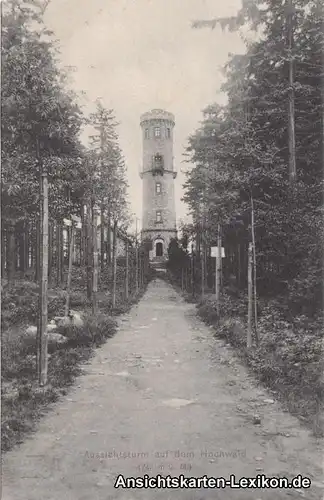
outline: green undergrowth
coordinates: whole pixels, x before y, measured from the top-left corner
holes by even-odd
[[[49,350],[48,375],[49,384],[44,389],[39,387],[35,377],[36,367],[35,342],[33,346],[20,335],[6,341],[2,347],[2,451],[7,451],[17,444],[21,442],[26,433],[35,429],[35,424],[42,415],[49,404],[55,402],[61,395],[66,393],[68,387],[72,385],[76,377],[82,372],[81,364],[90,359],[95,348],[101,346],[107,339],[116,333],[116,323],[112,317],[103,314],[94,317],[90,316],[86,318],[84,326],[80,329],[70,326],[58,328],[57,332],[67,337],[68,341],[64,344],[53,344]]]
[[[196,304],[197,313],[206,324],[215,327],[215,335],[223,339],[234,347],[238,356],[249,368],[264,386],[271,389],[292,414],[296,416],[319,437],[324,436],[323,422],[324,381],[323,340],[323,318],[321,314],[313,315],[298,314],[287,306],[287,297],[278,297],[274,299],[259,299],[257,311],[258,317],[258,330],[259,342],[256,346],[255,334],[253,345],[249,350],[246,346],[248,299],[246,294],[238,290],[229,290],[225,289],[221,299],[220,318],[217,313],[215,295],[206,289],[204,300],[199,295],[199,289],[197,285],[194,296],[191,291],[181,290],[181,278],[168,271],[164,277],[184,298],[187,302]]]
[[[84,327],[62,326],[55,331],[69,339],[64,344],[54,343],[49,343],[48,376],[48,383],[46,387],[40,389],[36,376],[36,340],[25,335],[26,324],[36,324],[35,316],[38,310],[33,308],[29,309],[31,302],[37,309],[38,301],[38,288],[34,283],[28,282],[17,283],[10,291],[5,289],[2,297],[4,311],[14,307],[14,311],[19,311],[19,319],[14,320],[8,313],[7,318],[10,318],[9,327],[5,328],[2,335],[2,425],[1,430],[2,434],[1,449],[6,452],[24,440],[25,436],[36,429],[38,420],[44,415],[55,401],[68,392],[69,388],[83,371],[82,365],[90,360],[96,348],[101,346],[117,332],[116,316],[127,312],[134,304],[140,300],[146,289],[146,285],[136,293],[131,293],[127,302],[120,293],[114,310],[107,295],[99,294],[99,308],[95,317],[91,312],[91,305],[84,291],[76,290],[72,291],[70,305],[72,309],[82,311],[84,320]],[[65,293],[61,290],[50,290],[49,311],[49,319],[57,315],[64,315]]]
[[[32,281],[18,281],[10,288],[4,286],[2,290],[1,305],[1,329],[4,331],[17,325],[26,324],[35,325],[37,321],[38,308],[39,304],[39,286]],[[49,321],[55,317],[63,314],[66,298],[66,293],[64,289],[56,287],[50,287],[48,297],[48,317]],[[70,296],[70,308],[74,309],[88,306],[90,303],[83,291],[73,290]]]
[[[238,355],[253,372],[261,383],[272,390],[288,409],[312,430],[316,436],[323,436],[323,408],[322,403],[324,399],[323,354],[323,319],[320,315],[311,318],[304,315],[298,315],[288,321],[282,313],[282,307],[278,304],[279,300],[259,300],[258,311],[258,332],[259,340],[258,345],[253,331],[254,340],[252,348],[247,349],[246,345],[247,327],[247,310],[248,304],[247,297],[243,294],[238,292],[235,297],[224,292],[221,303],[220,321],[216,309],[215,296],[210,294],[197,302],[197,312],[206,324],[214,326],[216,330],[214,334],[234,346]],[[190,294],[184,294],[185,298],[191,299]]]

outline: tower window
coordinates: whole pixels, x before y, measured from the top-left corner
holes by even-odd
[[[156,183],[156,193],[159,194],[161,193],[161,183],[157,182],[159,183]]]
[[[145,130],[145,139],[149,139],[149,130],[147,127]]]
[[[157,242],[156,245],[156,256],[158,257],[162,257],[163,255],[163,246],[162,242]]]
[[[158,153],[154,155],[153,160],[153,164],[155,169],[163,169],[164,164],[162,155]]]
[[[166,130],[166,134],[167,138],[170,138],[171,136],[171,132],[170,128],[167,128]]]
[[[162,222],[162,216],[161,211],[156,211],[156,222]]]
[[[154,130],[154,136],[156,137],[160,137],[161,133],[160,129],[159,127],[155,127]]]

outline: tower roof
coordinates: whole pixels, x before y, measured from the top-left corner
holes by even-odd
[[[162,109],[153,109],[150,111],[146,112],[142,114],[140,118],[140,122],[141,124],[146,121],[156,119],[162,120],[166,120],[171,121],[174,125],[175,121],[175,118],[173,114],[169,112]]]

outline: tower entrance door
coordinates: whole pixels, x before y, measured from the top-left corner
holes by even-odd
[[[162,257],[163,255],[163,246],[162,242],[157,242],[156,245],[156,257]]]

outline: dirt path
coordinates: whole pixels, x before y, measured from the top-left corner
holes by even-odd
[[[235,358],[230,348],[213,338],[212,331],[196,318],[194,306],[185,303],[173,289],[162,281],[158,280],[151,284],[143,300],[121,319],[120,332],[99,350],[72,392],[54,406],[54,410],[42,420],[37,433],[20,447],[5,455],[2,468],[3,500],[86,500],[179,499],[194,500],[229,499],[264,500],[305,498],[309,500],[321,500],[322,464],[321,443],[300,427],[298,421],[283,410],[277,402],[271,403],[262,400],[272,397],[259,387]],[[251,477],[263,473],[269,476],[285,476],[289,478],[299,474],[312,478],[313,484],[310,490],[200,489],[153,490],[145,489],[114,489],[114,483],[118,474],[130,477],[150,475],[229,477]],[[261,416],[262,425],[255,425],[251,419],[256,412]]]

